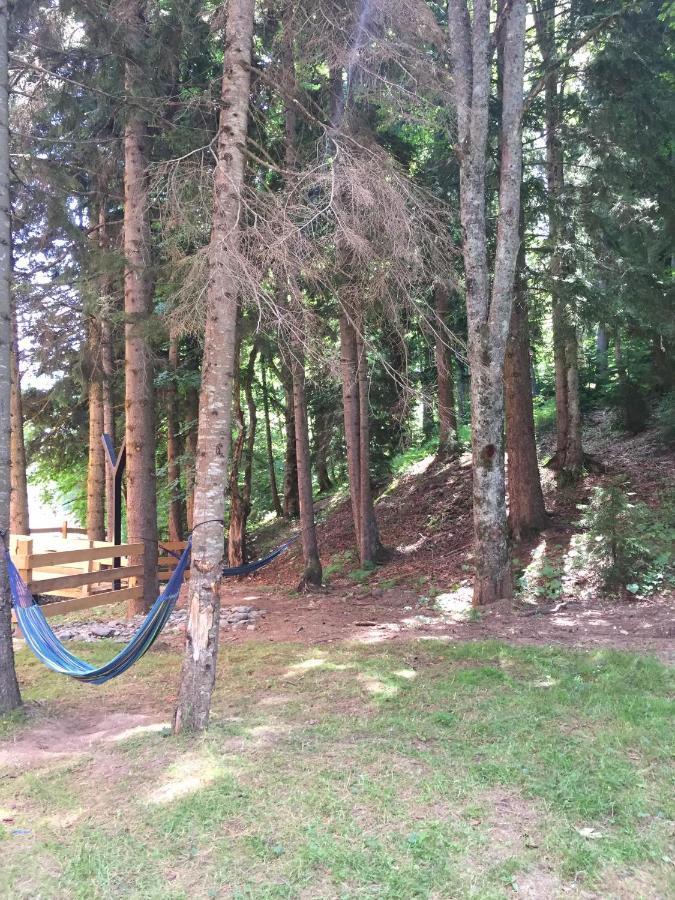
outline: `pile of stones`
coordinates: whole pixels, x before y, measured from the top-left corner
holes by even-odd
[[[137,616],[131,619],[113,620],[106,622],[95,622],[71,623],[54,627],[54,632],[61,641],[70,640],[89,642],[105,639],[112,639],[127,643],[143,621],[143,616]],[[222,629],[255,631],[258,626],[259,620],[265,616],[265,611],[249,605],[220,608],[220,623]],[[187,621],[187,612],[184,608],[173,612],[164,630],[168,632],[177,632],[184,629]]]

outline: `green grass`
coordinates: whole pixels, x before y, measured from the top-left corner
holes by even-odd
[[[672,751],[672,673],[655,659],[610,651],[579,653],[556,649],[515,649],[493,642],[459,645],[430,642],[406,642],[384,646],[346,645],[320,649],[276,644],[223,647],[211,730],[201,738],[146,732],[32,769],[21,767],[13,778],[0,778],[1,895],[16,898],[209,898],[496,898],[513,896],[517,889],[533,897],[579,896],[662,897],[669,896]],[[158,722],[168,719],[180,661],[157,651],[140,662],[135,680],[124,678],[99,692],[42,673],[20,653],[20,675],[28,696],[41,704],[26,720],[5,723],[5,741],[53,721],[60,712],[154,709]],[[112,647],[101,646],[95,657],[107,657]]]

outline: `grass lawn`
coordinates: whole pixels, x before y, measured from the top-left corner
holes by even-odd
[[[212,727],[206,736],[173,738],[165,731],[144,727],[64,756],[0,771],[0,896],[16,898],[426,898],[577,897],[664,898],[672,894],[672,744],[671,673],[655,659],[616,652],[576,653],[558,649],[515,649],[496,643],[456,645],[424,641],[372,646],[350,644],[314,650],[300,645],[254,644],[222,648]],[[81,686],[48,673],[22,651],[18,662],[26,700],[39,701],[27,716],[2,723],[0,750],[58,719],[105,712],[150,711],[158,724],[169,718],[180,663],[176,655],[159,651],[149,654],[129,675],[103,688]],[[100,660],[114,653],[114,644],[75,648]]]

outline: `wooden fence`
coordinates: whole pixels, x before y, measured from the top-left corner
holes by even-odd
[[[86,530],[71,528],[65,523],[58,527],[31,530],[31,535],[10,535],[10,553],[19,572],[33,594],[43,599],[43,610],[46,616],[54,616],[139,599],[143,594],[143,560],[144,548],[142,543],[116,545],[112,543],[86,540]],[[167,581],[179,561],[167,551],[181,554],[187,542],[159,542],[158,576],[160,583]],[[129,564],[133,557],[135,565]]]
[[[112,545],[104,542],[68,541],[68,547],[54,546],[55,542],[47,549],[36,546],[34,536],[11,535],[10,551],[19,573],[34,595],[53,599],[44,604],[45,615],[53,616],[136,599],[143,595],[143,564],[129,565],[129,557],[142,558],[144,549],[143,544]]]

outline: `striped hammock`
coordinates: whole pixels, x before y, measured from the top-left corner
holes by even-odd
[[[27,644],[38,659],[55,672],[68,676],[82,682],[100,685],[124,673],[150,649],[166,624],[176,604],[188,565],[191,547],[190,538],[165,588],[155,602],[130,642],[111,660],[102,666],[96,667],[70,653],[53,632],[40,606],[19,574],[7,551],[5,551],[11,597],[17,620]],[[289,546],[289,541],[265,557],[245,565],[223,569],[223,576],[228,577],[250,574],[269,564]]]

